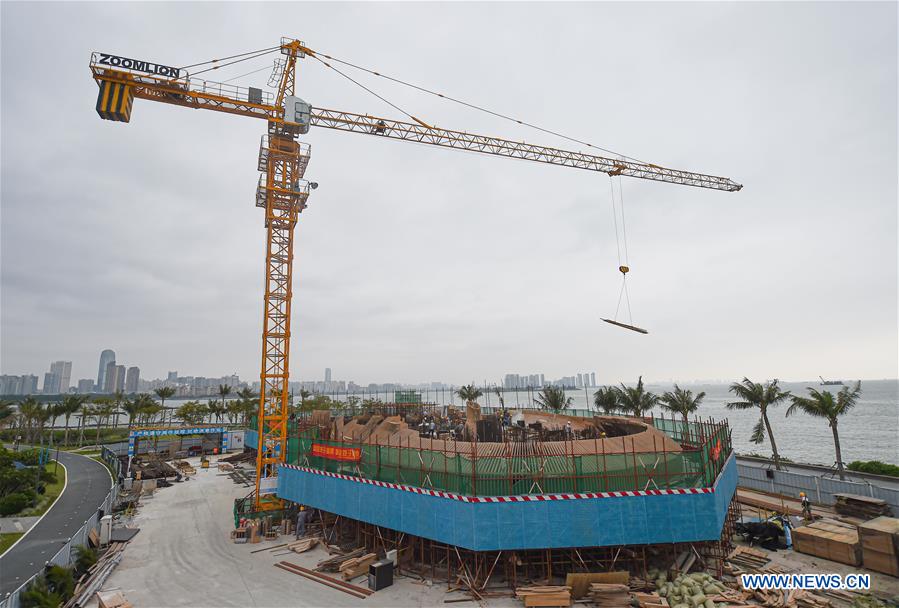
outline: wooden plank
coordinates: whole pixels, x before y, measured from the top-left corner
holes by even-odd
[[[274,566],[303,577],[313,581],[343,592],[353,596],[359,599],[365,599],[366,595],[338,586],[320,578],[299,571],[285,565],[285,562],[275,563]]]
[[[580,599],[587,595],[590,588],[591,583],[601,583],[628,584],[629,580],[629,573],[625,571],[621,572],[585,573],[567,573],[566,578],[565,585],[571,588],[571,597],[574,599]]]
[[[297,571],[337,585],[348,590],[368,596],[374,593],[372,590],[362,587],[334,578],[322,573],[313,571],[293,563],[282,561],[280,564]]]

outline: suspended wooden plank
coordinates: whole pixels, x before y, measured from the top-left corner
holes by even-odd
[[[648,331],[644,329],[639,327],[618,322],[610,319],[602,318],[602,320],[606,322],[623,328],[643,334],[648,334]]]

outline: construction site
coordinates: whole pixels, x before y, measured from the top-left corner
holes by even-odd
[[[623,415],[584,410],[519,408],[487,407],[470,397],[464,406],[366,401],[309,411],[291,400],[291,359],[294,283],[295,229],[319,183],[307,179],[312,147],[302,139],[312,128],[353,133],[371,140],[466,152],[488,163],[512,158],[529,167],[544,165],[590,172],[610,194],[617,255],[614,313],[598,318],[603,329],[643,341],[650,330],[634,321],[628,290],[629,265],[623,184],[631,180],[714,191],[735,198],[744,186],[731,178],[643,162],[321,52],[297,38],[285,37],[268,47],[179,66],[100,51],[91,54],[82,74],[96,83],[95,112],[118,145],[128,145],[126,124],[140,117],[139,104],[171,106],[166,111],[205,110],[230,119],[255,119],[261,126],[246,199],[260,211],[262,310],[258,405],[247,424],[130,425],[127,443],[101,449],[114,481],[109,503],[83,533],[101,557],[81,577],[66,606],[353,606],[432,606],[450,604],[527,607],[589,605],[614,608],[882,608],[899,598],[899,521],[884,500],[852,494],[813,509],[793,495],[748,491],[742,484],[729,421],[669,414]],[[368,75],[578,144],[575,151],[446,128],[407,112],[347,74]],[[304,61],[355,84],[404,115],[401,119],[317,106],[300,96],[297,67]],[[741,574],[865,573],[869,587],[813,590],[746,589]],[[271,62],[268,88],[207,80],[208,72],[260,58]],[[19,608],[21,586],[0,608]]]

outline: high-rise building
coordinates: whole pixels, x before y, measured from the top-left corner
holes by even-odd
[[[107,365],[103,375],[104,377],[104,383],[101,392],[108,394],[115,392],[116,378],[116,361],[112,360]]]
[[[50,372],[45,372],[44,377],[43,384],[41,392],[46,395],[57,394],[59,393],[59,377],[56,373]]]
[[[124,389],[126,393],[134,393],[138,392],[140,371],[138,367],[132,366],[127,369],[125,380]]]
[[[331,382],[331,368],[325,368],[325,382]]]
[[[21,378],[21,394],[26,395],[37,394],[38,390],[38,377],[35,375],[23,375]]]
[[[592,387],[596,387],[596,376],[595,372],[591,372],[591,385]]]
[[[576,378],[576,382],[575,386],[579,388],[583,387],[584,386],[583,381],[583,375],[582,373],[578,373]]]
[[[56,375],[58,382],[55,393],[58,394],[63,394],[68,393],[71,380],[71,373],[72,361],[57,361],[50,364],[50,372]]]
[[[167,382],[177,383],[178,377],[178,372],[176,371],[169,371],[167,375]]]
[[[77,394],[89,394],[93,392],[94,388],[94,383],[92,379],[80,379],[77,384]]]
[[[107,368],[110,362],[114,362],[116,358],[116,354],[113,350],[108,349],[101,351],[99,362],[99,368],[96,386],[98,391],[105,392],[106,382],[106,374]]]
[[[125,366],[121,365],[117,365],[115,368],[115,379],[114,390],[110,392],[120,392],[124,391],[124,387],[126,378],[126,370]]]

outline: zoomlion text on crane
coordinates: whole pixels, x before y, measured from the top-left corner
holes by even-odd
[[[132,59],[99,52],[100,58],[98,63],[101,64],[144,72],[172,78],[179,78],[181,69],[177,68],[149,62],[141,60]]]

